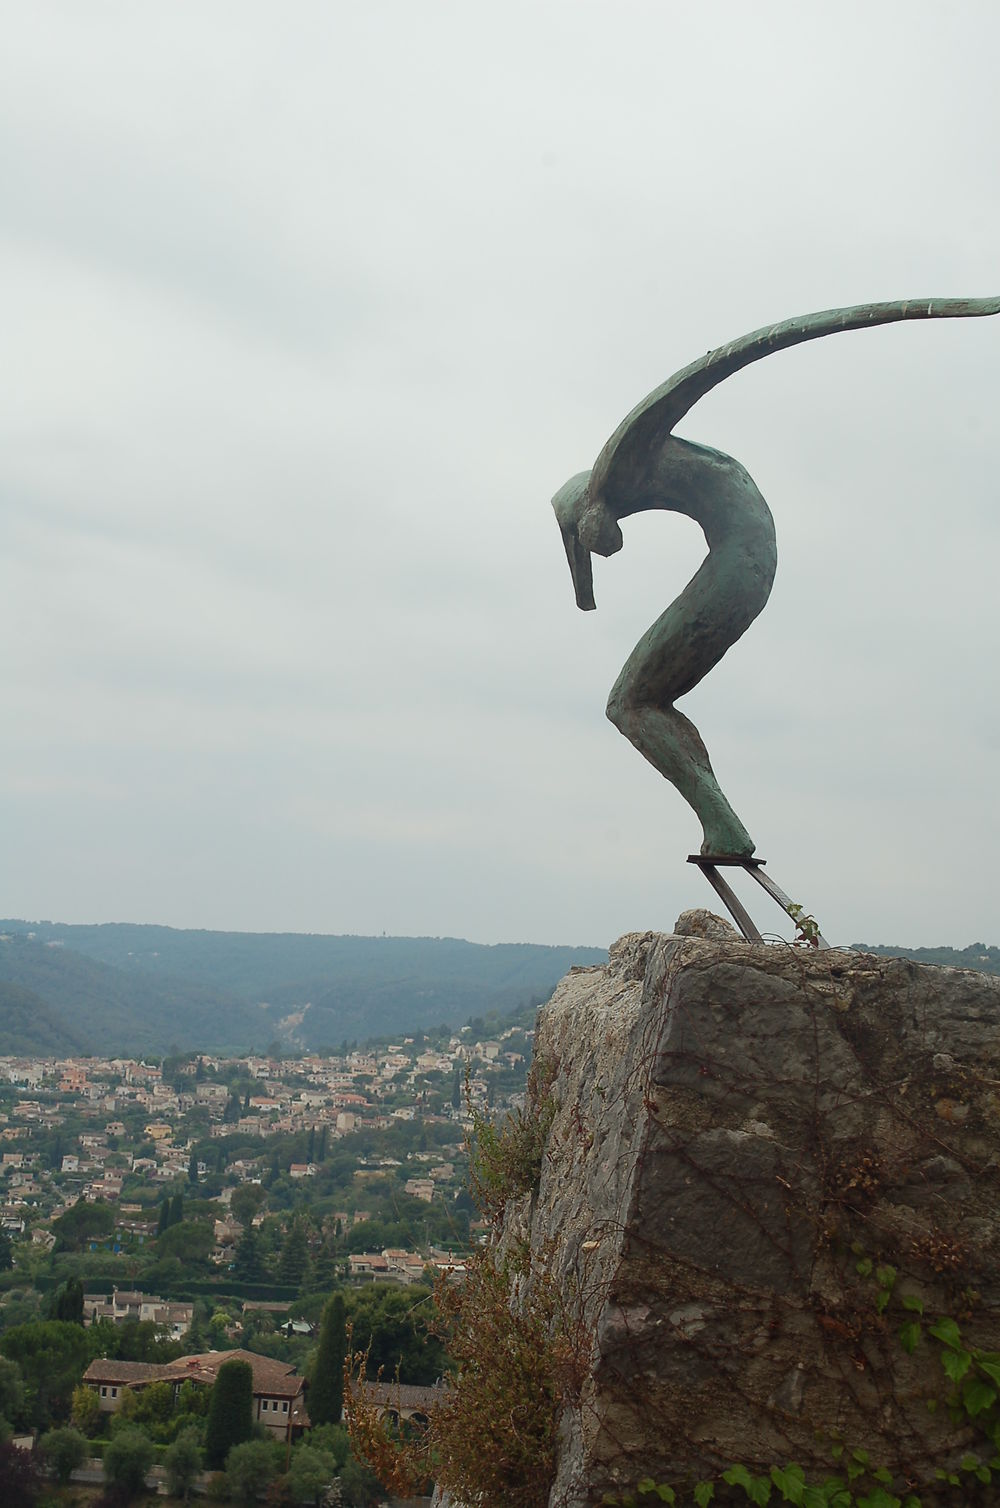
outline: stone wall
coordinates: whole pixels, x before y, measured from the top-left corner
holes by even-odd
[[[675,1484],[714,1477],[737,1461],[757,1473],[792,1462],[820,1481],[858,1450],[893,1474],[893,1490],[901,1495],[972,1452],[987,1460],[994,1452],[966,1416],[956,1424],[948,1408],[942,1344],[925,1332],[942,1315],[960,1326],[961,1348],[1000,1352],[1000,979],[853,953],[746,944],[724,923],[698,912],[683,924],[688,935],[633,934],[613,946],[607,967],[572,970],[540,1013],[535,1055],[551,1061],[558,1110],[547,1142],[539,1190],[507,1208],[503,1242],[525,1241],[573,1296],[588,1361],[582,1388],[564,1415],[559,1469],[550,1508],[582,1508],[648,1477]],[[922,1502],[1000,1501],[1000,1491],[963,1476],[962,1492],[940,1486]],[[899,1339],[904,1324],[925,1327],[911,1355]]]

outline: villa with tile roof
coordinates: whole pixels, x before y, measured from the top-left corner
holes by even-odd
[[[120,1406],[125,1389],[139,1390],[155,1382],[165,1381],[173,1385],[176,1393],[183,1382],[189,1381],[209,1387],[214,1384],[220,1367],[226,1362],[236,1360],[250,1364],[253,1374],[253,1420],[266,1426],[271,1433],[283,1440],[297,1438],[310,1424],[305,1401],[305,1379],[297,1374],[293,1365],[241,1349],[214,1351],[182,1357],[164,1364],[98,1359],[90,1363],[81,1381],[97,1392],[101,1409],[115,1412]]]

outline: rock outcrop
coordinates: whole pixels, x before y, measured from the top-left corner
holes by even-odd
[[[559,1465],[550,1508],[583,1508],[649,1477],[672,1484],[717,1477],[735,1462],[760,1475],[792,1461],[818,1482],[857,1452],[890,1473],[901,1496],[972,1454],[983,1461],[995,1453],[980,1428],[996,1414],[980,1359],[1000,1349],[1000,979],[847,952],[745,944],[724,922],[685,915],[682,935],[632,934],[612,947],[608,966],[571,971],[539,1014],[535,1057],[549,1066],[557,1112],[548,1137],[538,1192],[508,1206],[503,1240],[526,1243],[573,1297],[586,1363],[583,1382],[564,1414]],[[942,1354],[972,1357],[958,1387],[978,1377],[983,1408],[950,1412]],[[957,1325],[958,1347],[929,1334],[941,1317]],[[969,1476],[961,1501],[976,1501],[977,1481]]]

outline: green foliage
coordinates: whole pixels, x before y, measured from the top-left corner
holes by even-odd
[[[197,1429],[189,1427],[180,1432],[164,1454],[163,1460],[169,1492],[187,1502],[193,1485],[202,1470],[202,1453],[199,1442]]]
[[[385,1498],[378,1479],[366,1464],[351,1455],[346,1461],[339,1474],[343,1503],[349,1508],[371,1508]]]
[[[78,1325],[63,1321],[50,1320],[17,1326],[5,1332],[0,1339],[0,1352],[19,1366],[26,1390],[25,1407],[29,1422],[38,1427],[45,1427],[55,1419],[63,1419],[68,1416],[73,1389],[94,1354],[93,1342],[88,1332]]]
[[[348,1316],[351,1322],[354,1348],[368,1354],[369,1375],[374,1376],[379,1370],[408,1384],[431,1385],[443,1372],[447,1364],[446,1352],[439,1338],[429,1334],[427,1326],[432,1314],[431,1290],[423,1285],[414,1285],[404,1288],[385,1283],[374,1283],[347,1294]]]
[[[81,1280],[77,1277],[71,1277],[66,1283],[54,1296],[51,1303],[51,1318],[77,1324],[83,1325],[84,1292]]]
[[[72,1423],[87,1436],[94,1434],[99,1427],[102,1413],[97,1393],[95,1389],[81,1383],[72,1391],[70,1416]]]
[[[219,1369],[211,1394],[205,1441],[206,1462],[211,1470],[218,1470],[223,1466],[232,1447],[249,1440],[252,1434],[252,1369],[248,1363],[233,1360],[223,1364]]]
[[[469,1138],[470,1188],[477,1205],[488,1218],[498,1221],[509,1198],[532,1191],[537,1187],[545,1145],[556,1111],[556,1104],[551,1089],[558,1068],[555,1063],[536,1057],[529,1072],[524,1107],[516,1110],[498,1127],[476,1109],[472,1111],[473,1128]]]
[[[249,1228],[254,1215],[258,1212],[266,1197],[265,1191],[259,1183],[244,1183],[234,1189],[230,1203],[230,1210],[234,1219]]]
[[[271,1442],[263,1440],[248,1440],[232,1447],[226,1459],[226,1481],[231,1498],[238,1503],[251,1505],[278,1473],[274,1446]]]
[[[0,1271],[11,1271],[14,1266],[13,1246],[10,1237],[6,1231],[0,1231]]]
[[[381,1481],[398,1495],[412,1495],[431,1476],[463,1501],[474,1502],[481,1508],[545,1508],[556,1469],[556,1427],[564,1404],[578,1392],[585,1342],[571,1312],[572,1297],[539,1261],[528,1275],[523,1262],[498,1265],[492,1252],[481,1252],[471,1261],[463,1284],[440,1283],[435,1290],[436,1330],[445,1335],[456,1370],[453,1386],[432,1413],[426,1435],[411,1441],[394,1439],[385,1426],[377,1402],[367,1393],[361,1373],[364,1357],[354,1357],[358,1375],[345,1406],[353,1449],[374,1468]]]
[[[308,1265],[309,1257],[307,1239],[305,1228],[301,1220],[295,1219],[291,1224],[282,1247],[277,1272],[278,1281],[282,1284],[298,1288],[304,1279]]]
[[[70,1426],[54,1429],[40,1437],[37,1448],[44,1463],[62,1485],[69,1481],[73,1471],[82,1465],[88,1454],[87,1438],[77,1429]]]
[[[146,1477],[154,1461],[156,1452],[152,1441],[147,1433],[138,1425],[129,1425],[114,1434],[104,1450],[103,1459],[104,1473],[107,1481],[113,1484],[121,1494],[129,1497],[134,1496],[144,1489]]]
[[[24,1384],[20,1369],[15,1362],[4,1356],[0,1356],[0,1416],[13,1424],[20,1422],[24,1401]]]
[[[795,945],[819,948],[821,937],[820,927],[814,916],[806,912],[803,906],[799,903],[789,902],[785,908],[786,912],[795,924],[796,934],[793,940]]]
[[[340,1424],[330,1424],[318,1425],[314,1424],[306,1438],[306,1443],[318,1450],[333,1457],[338,1468],[343,1467],[350,1453],[349,1437],[346,1427]]]
[[[314,1425],[339,1424],[343,1403],[343,1371],[347,1350],[346,1309],[343,1296],[338,1292],[330,1300],[324,1309],[318,1346],[311,1376],[308,1400],[309,1416]]]
[[[290,1468],[285,1478],[288,1494],[294,1503],[314,1503],[323,1489],[333,1481],[337,1471],[337,1462],[333,1456],[308,1444],[302,1444],[293,1449]]]
[[[157,1241],[156,1251],[159,1260],[175,1257],[186,1267],[205,1267],[214,1245],[214,1227],[210,1221],[198,1221],[173,1222]]]
[[[57,1238],[57,1250],[82,1250],[90,1241],[107,1238],[114,1231],[114,1209],[102,1201],[91,1203],[81,1200],[52,1222],[52,1232]]]

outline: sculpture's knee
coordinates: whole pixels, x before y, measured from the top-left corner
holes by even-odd
[[[615,684],[610,694],[606,708],[606,717],[624,734],[629,737],[629,729],[633,726],[637,709],[626,693],[620,681]]]

